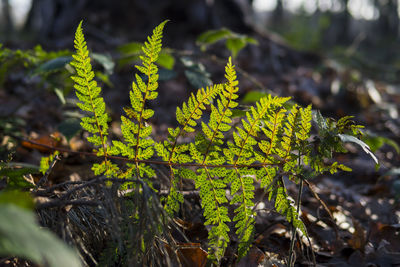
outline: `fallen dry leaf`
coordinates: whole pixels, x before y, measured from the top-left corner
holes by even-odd
[[[366,234],[364,229],[360,223],[360,222],[356,220],[353,217],[352,222],[353,220],[353,225],[355,230],[350,240],[348,240],[348,244],[355,250],[359,250],[362,252],[364,252],[365,247],[366,243]]]
[[[183,267],[202,267],[206,266],[208,253],[202,249],[200,244],[198,243],[179,243],[175,252],[179,259],[180,263]],[[171,257],[173,252],[173,251],[171,247],[167,244],[165,246]]]

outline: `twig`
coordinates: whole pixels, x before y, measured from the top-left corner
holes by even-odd
[[[279,163],[259,163],[247,165],[245,164],[231,164],[217,165],[209,164],[187,163],[176,163],[164,161],[150,160],[131,159],[124,157],[107,155],[107,159],[112,159],[130,162],[150,164],[156,165],[173,166],[188,167],[217,168],[221,167],[230,168],[258,168],[268,166],[276,166],[283,165],[286,161],[276,158],[275,159],[279,160]],[[25,139],[20,139],[27,142],[53,151],[57,151],[75,154],[91,156],[98,158],[97,154],[93,152],[89,152],[75,151],[59,147],[55,147],[38,143],[34,141]]]
[[[66,181],[59,184],[54,185],[45,189],[39,190],[32,192],[35,196],[46,196],[50,193],[55,192],[53,191],[57,189],[69,185],[75,185],[87,183],[87,181]]]
[[[58,200],[42,203],[37,205],[36,208],[38,210],[57,207],[62,207],[70,205],[79,206],[98,206],[102,204],[102,202],[101,201],[89,200],[81,200],[83,199],[75,200],[66,200],[58,199]]]
[[[324,201],[319,197],[318,193],[316,193],[313,187],[315,186],[310,182],[306,180],[304,180],[304,181],[312,194],[313,194],[314,198],[316,198],[320,203],[325,211],[328,213],[330,221],[332,222],[336,237],[336,240],[339,240],[340,238],[338,227],[333,216],[331,212]]]
[[[334,218],[332,214],[329,209],[325,203],[319,196],[315,191],[313,188],[315,186],[309,182],[310,181],[304,180],[304,181],[309,189],[310,189],[310,191],[313,195],[320,203],[323,207],[324,209],[328,214],[330,218],[334,221]]]
[[[57,161],[59,161],[61,159],[59,155],[55,155],[55,156],[49,167],[46,171],[42,178],[40,179],[35,188],[37,190],[40,186],[44,184],[48,181],[48,177],[53,169]]]
[[[84,188],[89,186],[93,184],[95,184],[101,181],[104,178],[106,177],[99,177],[97,178],[96,178],[86,182],[86,183],[72,188],[72,189],[69,190],[64,194],[60,197],[60,200],[64,200],[72,194],[77,191]]]

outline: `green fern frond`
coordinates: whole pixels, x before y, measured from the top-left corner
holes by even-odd
[[[206,88],[206,89],[202,88],[197,91],[196,95],[192,93],[190,97],[187,102],[183,103],[181,108],[177,107],[176,116],[178,123],[182,125],[181,135],[182,132],[194,132],[194,128],[197,124],[196,120],[200,119],[207,105],[210,105],[212,99],[216,97],[218,93],[222,90],[223,86],[218,84]]]
[[[269,96],[261,98],[256,104],[256,107],[251,107],[250,111],[246,112],[247,121],[243,119],[242,120],[243,129],[238,127],[236,127],[237,132],[233,133],[234,142],[228,142],[229,150],[224,150],[227,160],[231,164],[251,164],[255,161],[253,145],[254,147],[257,143],[256,138],[258,137],[258,133],[261,131],[262,125],[262,120],[266,118],[266,116],[273,108],[280,107],[287,101],[291,98],[287,97],[288,98],[277,97],[272,98],[270,94]]]
[[[300,115],[300,109],[296,103],[292,108],[287,116],[283,133],[281,144],[282,149],[278,151],[278,155],[283,159],[284,163],[283,171],[288,172],[294,169],[297,163],[296,160],[298,157],[291,152],[295,150],[296,140],[296,134],[298,131],[301,118]]]
[[[169,163],[184,163],[192,161],[192,158],[187,154],[190,146],[186,144],[178,144],[177,142],[179,137],[183,135],[184,133],[193,132],[198,120],[203,116],[203,112],[206,108],[222,89],[222,85],[217,84],[209,87],[199,89],[195,95],[193,92],[187,102],[183,103],[182,108],[177,107],[176,116],[178,123],[182,126],[175,129],[168,129],[169,133],[168,139],[162,143],[159,143],[155,145],[156,150],[163,159]],[[168,194],[166,202],[166,210],[170,213],[177,212],[179,207],[178,202],[182,202],[183,198],[178,192],[175,174],[176,170],[170,165],[170,173],[171,185],[170,194]],[[170,206],[171,202],[174,205]]]
[[[162,143],[156,144],[156,149],[159,155],[166,161],[173,163],[179,162],[179,158],[181,154],[189,150],[189,146],[185,144],[179,145],[177,142],[179,137],[186,133],[194,132],[194,128],[197,124],[197,120],[199,120],[203,114],[203,112],[206,108],[222,89],[222,85],[219,84],[208,87],[199,89],[195,95],[193,92],[187,102],[183,103],[181,108],[177,107],[176,114],[177,121],[181,126],[174,129],[170,127],[168,130],[169,134],[168,139]]]
[[[231,118],[232,114],[231,110],[239,104],[234,100],[237,99],[238,84],[236,72],[230,58],[225,69],[227,82],[219,93],[216,106],[211,105],[211,112],[208,124],[202,123],[202,127],[203,133],[197,134],[195,145],[191,145],[191,153],[194,160],[202,165],[207,164],[212,164],[221,165],[225,163],[221,147],[224,143],[224,132],[230,131],[232,122]],[[204,215],[207,223],[212,225],[209,235],[210,253],[211,257],[220,260],[229,241],[228,233],[229,229],[225,224],[231,220],[227,216],[227,208],[221,205],[227,202],[225,191],[228,180],[223,178],[228,176],[227,172],[224,168],[210,169],[205,167],[197,170],[196,187],[200,189],[200,195],[204,209]]]
[[[311,108],[313,107],[310,105],[306,108],[301,108],[300,111],[300,128],[298,134],[297,132],[297,137],[300,141],[304,141],[308,139],[310,136],[311,125],[312,115]]]
[[[151,137],[153,127],[147,123],[154,116],[154,111],[147,106],[148,102],[157,98],[158,81],[159,77],[156,62],[161,51],[163,30],[167,20],[155,28],[142,47],[141,65],[135,67],[138,71],[129,94],[130,106],[124,108],[124,114],[121,118],[122,141],[112,141],[112,146],[108,145],[108,117],[105,104],[101,94],[101,88],[97,86],[90,61],[89,54],[80,23],[75,34],[75,42],[76,53],[71,64],[77,73],[72,77],[79,102],[77,106],[87,114],[82,120],[81,125],[90,135],[87,140],[95,146],[95,153],[104,160],[93,165],[94,174],[125,178],[138,177],[148,186],[152,186],[150,178],[157,174],[150,164],[161,164],[169,168],[170,188],[168,196],[164,199],[165,209],[171,216],[178,211],[184,199],[179,189],[183,179],[193,180],[200,196],[206,225],[210,225],[209,236],[209,257],[220,262],[230,241],[228,224],[234,221],[238,242],[238,255],[239,259],[245,256],[251,246],[255,229],[255,217],[254,206],[255,182],[261,181],[261,186],[266,192],[270,201],[274,201],[275,209],[284,216],[289,223],[306,235],[306,229],[291,198],[287,192],[283,177],[288,176],[291,182],[299,183],[299,178],[306,179],[304,165],[308,165],[314,174],[326,171],[333,173],[339,170],[349,171],[348,167],[338,163],[326,164],[326,158],[332,158],[333,152],[344,152],[340,137],[361,135],[360,126],[354,124],[351,116],[344,117],[337,121],[323,118],[321,114],[315,113],[320,138],[310,142],[311,118],[311,105],[305,108],[294,105],[288,112],[283,105],[291,98],[266,96],[261,99],[247,111],[239,127],[232,128],[232,113],[238,105],[238,83],[235,68],[230,58],[225,68],[226,83],[199,89],[196,93],[192,93],[188,100],[176,109],[176,117],[179,127],[169,128],[167,140],[156,143]],[[110,161],[110,155],[118,155],[129,161],[123,170]],[[183,135],[197,131],[194,142],[185,143],[181,142]],[[125,183],[120,189],[135,187],[135,183]],[[207,109],[210,110],[208,123],[203,117]],[[234,207],[232,219],[228,214],[228,207]],[[158,161],[153,159],[155,151],[162,160]],[[231,131],[233,140],[227,142],[228,135]],[[49,163],[49,159],[43,159],[43,166]],[[228,202],[227,189],[232,197]],[[184,168],[191,165],[194,169]]]
[[[230,203],[232,205],[239,205],[235,210],[235,215],[233,219],[236,223],[235,225],[236,229],[236,233],[239,237],[238,255],[239,259],[245,256],[247,252],[250,248],[252,243],[255,229],[254,227],[255,221],[255,217],[256,213],[252,211],[254,204],[252,200],[254,197],[254,193],[255,189],[253,184],[256,170],[249,168],[242,168],[238,169],[236,168],[233,170],[231,170],[231,193],[233,197]]]
[[[262,157],[265,163],[276,163],[274,159],[267,156],[272,152],[280,156],[284,163],[283,172],[293,172],[288,174],[291,176],[297,171],[295,169],[299,155],[297,156],[293,154],[294,149],[306,154],[310,151],[305,149],[301,142],[306,140],[310,137],[311,121],[311,105],[304,109],[294,105],[287,115],[288,116],[284,116],[286,110],[282,109],[272,114],[265,130],[263,130],[269,141],[262,141],[259,146],[263,153]],[[278,171],[278,167],[268,167],[264,166],[258,173],[258,177],[262,180],[261,186],[270,191],[269,198],[275,201],[275,207],[278,212],[285,216],[286,220],[291,223],[305,234],[306,234],[304,225],[300,219],[292,201],[288,197],[284,183],[280,180],[276,181]],[[277,133],[282,131],[281,138]],[[279,141],[280,146],[277,146]],[[281,130],[283,126],[283,131]]]
[[[238,127],[236,132],[233,133],[234,142],[228,142],[229,149],[224,150],[227,162],[234,165],[243,164],[251,165],[258,158],[254,148],[257,143],[256,139],[262,128],[262,123],[274,109],[281,107],[289,98],[281,98],[268,96],[261,99],[256,104],[256,108],[252,107],[250,111],[246,113],[247,121],[242,120],[243,129]],[[252,209],[254,205],[253,201],[255,188],[253,178],[256,174],[255,169],[235,168],[231,173],[231,193],[233,197],[230,204],[239,204],[239,206],[235,211],[236,214],[234,218],[237,222],[235,226],[240,239],[239,246],[239,257],[243,257],[247,252],[250,247],[254,230],[254,219],[255,215]]]
[[[270,164],[276,163],[276,159],[272,156],[278,154],[279,147],[278,146],[281,139],[281,133],[283,125],[283,122],[286,117],[286,110],[280,106],[279,108],[272,110],[267,114],[267,118],[264,120],[265,126],[261,128],[264,134],[267,139],[262,139],[258,144],[259,147],[262,153],[256,154],[257,159],[261,162],[265,164],[267,163]]]
[[[204,211],[203,213],[206,220],[205,225],[212,225],[208,238],[209,238],[209,257],[218,261],[221,259],[230,240],[228,235],[229,229],[226,223],[231,221],[228,215],[228,208],[222,205],[229,201],[226,199],[225,190],[226,185],[223,178],[217,179],[217,177],[224,177],[227,171],[223,168],[218,168],[212,169],[202,168],[197,171],[196,179],[195,180],[196,188],[200,188],[200,198],[202,199],[201,204]]]
[[[294,201],[287,195],[286,189],[282,181],[278,181],[276,186],[271,190],[269,196],[269,200],[273,199],[275,202],[275,209],[286,218],[287,221],[292,224],[295,228],[300,230],[304,235],[307,235],[306,229],[304,224],[299,218],[299,216],[294,205]]]
[[[144,55],[140,57],[143,65],[135,67],[148,79],[145,83],[139,74],[135,74],[136,82],[132,82],[132,88],[130,92],[129,91],[131,107],[123,108],[127,116],[121,116],[121,131],[124,138],[125,142],[113,141],[113,146],[109,152],[114,155],[122,155],[135,160],[146,160],[151,158],[154,153],[154,141],[150,136],[152,132],[152,126],[145,122],[154,115],[153,109],[145,109],[146,101],[156,99],[158,95],[157,91],[158,85],[158,69],[155,63],[157,61],[162,45],[162,33],[167,20],[158,25],[153,31],[153,34],[147,40],[142,48]],[[143,164],[131,165],[128,171],[120,175],[121,179],[133,174],[133,170],[136,170],[136,176],[141,177],[154,174],[154,170],[150,167]]]
[[[221,164],[225,163],[221,154],[222,150],[221,147],[224,143],[224,132],[230,131],[232,121],[231,117],[233,108],[237,107],[238,103],[234,100],[238,98],[237,92],[240,89],[237,87],[238,83],[235,67],[232,63],[231,58],[229,58],[228,63],[225,68],[225,76],[227,81],[223,89],[219,93],[219,99],[217,99],[217,106],[212,105],[210,117],[208,125],[202,122],[202,127],[203,133],[207,140],[204,139],[205,142],[197,142],[197,149],[203,154],[203,158],[200,164]]]
[[[82,29],[82,21],[81,21],[76,31],[74,45],[76,52],[73,56],[73,60],[70,64],[76,69],[76,74],[70,78],[75,82],[74,86],[76,95],[80,101],[77,104],[80,109],[87,112],[88,116],[83,117],[81,120],[81,126],[91,134],[87,139],[96,147],[95,151],[98,156],[104,156],[104,161],[100,164],[94,164],[92,170],[97,174],[105,174],[109,176],[113,175],[117,169],[116,165],[107,160],[109,149],[107,145],[108,125],[108,121],[109,117],[105,110],[106,106],[104,100],[101,96],[101,88],[99,87],[94,79],[95,76],[90,61],[89,53]]]

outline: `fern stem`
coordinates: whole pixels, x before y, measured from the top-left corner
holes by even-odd
[[[218,220],[218,223],[214,224],[213,228],[214,227],[217,227],[214,225],[219,225],[217,226],[224,224],[224,220],[222,218],[221,213],[221,206],[219,205],[223,204],[219,202],[217,196],[216,188],[214,185],[213,180],[211,176],[207,167],[203,168],[206,172],[207,178],[209,181],[212,187],[213,196],[215,201],[216,212]],[[224,241],[226,242],[224,243],[229,243],[229,239]],[[216,238],[221,238],[220,233],[219,236]],[[224,245],[223,248],[224,250],[226,245]],[[217,254],[218,261],[220,260]],[[207,220],[210,218],[206,218]],[[222,255],[219,256],[223,256],[223,253]]]
[[[217,196],[214,184],[211,176],[209,172],[207,167],[204,167],[205,172],[206,170],[208,181],[209,179],[211,186],[212,184],[212,189],[215,201],[218,204],[220,204],[217,198]],[[218,217],[219,221],[221,221],[220,217],[220,213],[218,211]],[[217,210],[219,211],[219,206],[217,206]]]
[[[289,255],[288,266],[290,267],[295,263],[293,262],[292,264],[294,246],[296,235],[297,229],[292,223],[292,233],[290,247],[289,251]],[[299,175],[300,179],[299,192],[298,191],[297,204],[296,211],[297,211],[296,215],[297,219],[300,211],[301,199],[303,187],[303,176],[301,175]],[[299,167],[301,163],[301,157],[303,149],[303,146],[298,152],[298,163]]]
[[[292,224],[292,233],[290,247],[289,253],[288,266],[291,267],[294,265],[294,262],[292,262],[294,255],[294,247],[296,236],[296,226],[295,228]],[[300,209],[302,192],[303,188],[303,179],[304,178],[300,177],[301,180],[300,181],[299,190],[297,200],[297,208],[296,206],[298,216]]]

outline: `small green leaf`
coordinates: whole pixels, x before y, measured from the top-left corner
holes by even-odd
[[[372,152],[376,152],[379,149],[384,145],[386,144],[393,147],[399,155],[400,153],[400,148],[398,144],[396,142],[389,138],[381,136],[375,134],[367,133],[367,134],[362,137],[364,138],[362,138],[365,143],[368,144]]]
[[[247,43],[248,43],[252,44],[257,45],[259,44],[257,40],[251,37],[246,36],[245,38],[244,36],[244,38],[246,42]]]
[[[99,72],[101,71],[97,71],[96,70],[95,75],[98,79],[98,80],[102,82],[108,86],[112,88],[113,87],[115,86],[111,83],[110,77],[107,73]]]
[[[206,86],[210,86],[212,83],[211,78],[210,80],[208,76],[205,72],[201,72],[194,70],[185,70],[184,73],[189,82],[193,87],[197,89],[200,88],[205,88]]]
[[[125,55],[140,54],[142,53],[142,49],[141,48],[143,45],[143,43],[137,42],[132,42],[130,43],[124,44],[118,47],[117,50],[121,53]]]
[[[100,64],[101,64],[104,69],[106,73],[106,74],[110,75],[112,74],[114,70],[115,64],[111,57],[111,56],[103,54],[97,53],[91,53],[91,57]]]
[[[254,103],[258,101],[262,98],[270,94],[258,91],[251,91],[247,93],[246,93],[244,97],[243,98],[242,102],[245,103]]]
[[[166,68],[164,69],[172,70],[174,66],[175,62],[175,59],[171,54],[167,53],[163,52],[165,53],[160,53],[158,58],[157,62],[160,66]]]
[[[350,172],[353,170],[347,166],[343,165],[344,164],[340,164],[336,166],[338,167],[338,168],[344,171]]]
[[[200,45],[209,45],[231,36],[232,32],[228,29],[224,28],[216,30],[210,30],[203,33],[197,38],[196,42]]]
[[[203,64],[195,62],[191,59],[187,57],[184,57],[180,59],[183,64],[186,68],[186,69],[184,73],[189,82],[193,87],[197,89],[200,88],[206,88],[204,87],[209,86],[213,83],[212,82],[210,78],[211,74],[207,72]]]
[[[76,118],[67,118],[57,126],[58,131],[64,135],[68,141],[70,140],[82,130],[80,124],[80,120]]]
[[[177,75],[177,72],[168,69],[160,68],[158,73],[159,75],[159,81],[166,81],[174,79]]]
[[[65,105],[66,103],[66,102],[63,91],[60,89],[59,88],[55,88],[54,91],[57,96],[62,104]]]
[[[235,58],[240,50],[244,48],[246,45],[246,41],[242,38],[238,37],[240,38],[231,38],[227,39],[226,44],[227,49],[231,51],[233,58]]]
[[[313,119],[317,124],[319,132],[327,131],[328,127],[326,120],[322,115],[318,109],[317,111],[313,112],[312,111]]]
[[[44,63],[39,66],[34,70],[34,74],[38,74],[43,73],[60,70],[64,68],[66,65],[72,61],[72,57],[70,56],[62,56],[50,60]]]
[[[222,28],[220,29],[207,31],[202,34],[197,38],[196,42],[200,47],[204,51],[207,47],[207,46],[217,42],[221,40],[226,39],[226,45],[227,49],[231,51],[233,57],[235,58],[239,51],[244,48],[248,44],[258,44],[257,40],[248,36],[236,33],[226,28]]]

